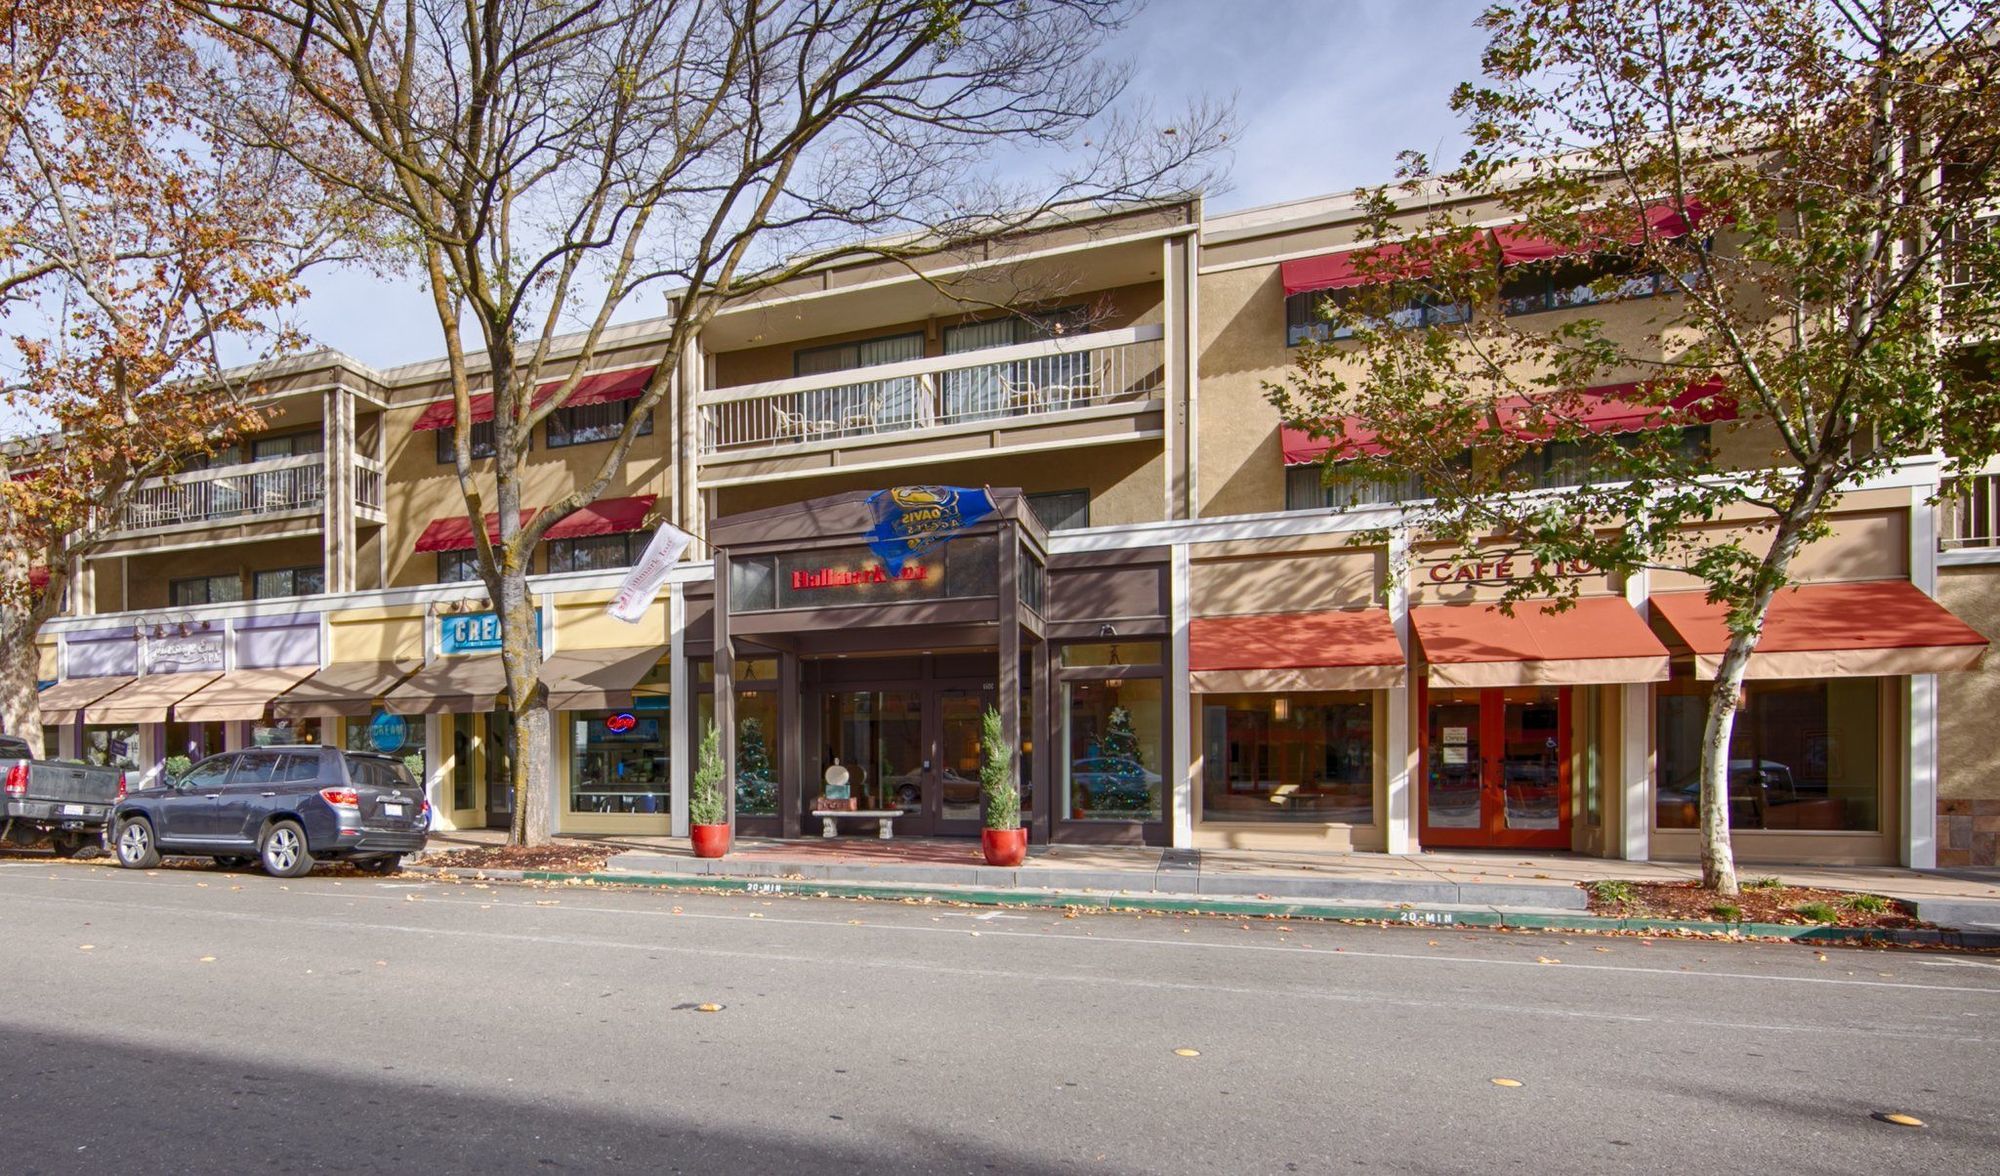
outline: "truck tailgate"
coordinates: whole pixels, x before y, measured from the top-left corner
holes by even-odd
[[[118,790],[122,772],[117,769],[65,763],[43,761],[29,764],[26,799],[63,802],[84,802],[101,805],[114,803],[118,798]]]

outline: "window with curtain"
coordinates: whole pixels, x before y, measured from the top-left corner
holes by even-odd
[[[1351,338],[1354,330],[1352,324],[1338,324],[1329,320],[1325,308],[1330,304],[1342,304],[1360,295],[1356,288],[1342,290],[1301,292],[1287,298],[1287,346],[1296,346],[1310,340],[1323,341]],[[1446,302],[1422,286],[1410,285],[1406,297],[1399,297],[1388,314],[1389,322],[1400,328],[1434,327],[1464,322],[1472,316],[1469,302]]]
[[[546,445],[551,449],[617,439],[629,418],[636,401],[628,400],[564,408],[556,411],[546,420]],[[647,436],[653,432],[652,414],[648,411],[637,429],[637,436]]]
[[[942,383],[943,419],[948,422],[988,419],[1009,413],[1025,403],[1045,407],[1065,407],[1087,389],[1094,358],[1088,350],[947,372]],[[946,355],[955,355],[1084,333],[1089,324],[1086,308],[1072,307],[1054,311],[958,325],[945,329],[943,340]]]
[[[633,565],[650,540],[650,534],[643,532],[625,533],[549,541],[548,546],[547,573],[624,569]]]
[[[919,381],[913,376],[862,382],[799,393],[799,411],[806,419],[825,425],[825,431],[874,428],[905,428],[928,423],[929,407],[921,401]],[[924,355],[924,336],[916,332],[799,350],[794,355],[795,376],[821,375],[919,359]]]
[[[494,421],[490,420],[477,422],[471,426],[469,441],[471,456],[476,459],[493,457],[495,450]],[[436,431],[437,460],[441,464],[450,464],[454,461],[453,444],[454,428],[447,427]]]
[[[243,600],[243,583],[238,574],[172,580],[170,584],[170,598],[174,606],[185,606],[214,603],[236,602]]]
[[[320,566],[259,571],[253,574],[252,599],[264,599],[311,595],[324,592],[324,572]]]

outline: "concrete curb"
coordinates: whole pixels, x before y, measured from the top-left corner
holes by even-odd
[[[1616,932],[1783,939],[1797,942],[1918,945],[2000,949],[2000,932],[1937,930],[1881,930],[1812,925],[1713,922],[1595,916],[1561,910],[1534,910],[1463,904],[1341,902],[995,888],[895,883],[834,882],[799,878],[749,878],[694,874],[579,873],[529,870],[447,870],[439,867],[409,866],[404,872],[505,882],[580,883],[673,890],[713,891],[794,897],[901,899],[981,905],[1271,918],[1398,923],[1411,925],[1575,932]]]

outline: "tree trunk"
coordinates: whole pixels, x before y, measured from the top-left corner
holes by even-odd
[[[39,652],[35,639],[37,626],[26,610],[14,605],[0,605],[0,731],[26,739],[36,759],[47,755],[42,739],[42,720],[39,705]]]
[[[549,796],[549,767],[552,729],[546,689],[540,677],[542,659],[536,611],[522,571],[504,566],[500,578],[501,598],[496,604],[502,631],[502,659],[514,721],[510,732],[513,802],[509,844],[517,846],[540,846],[550,841]]]
[[[1734,723],[1739,708],[1743,681],[1758,634],[1733,635],[1711,689],[1703,733],[1701,768],[1700,842],[1703,885],[1723,896],[1735,897],[1739,892],[1729,817],[1729,755]],[[1759,611],[1759,630],[1763,613]]]

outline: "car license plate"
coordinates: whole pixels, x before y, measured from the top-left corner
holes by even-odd
[[[406,806],[401,803],[385,803],[380,806],[383,814],[387,816],[396,816],[398,817],[406,815]]]
[[[87,811],[86,806],[79,804],[63,804],[61,810],[64,815],[85,815]]]

